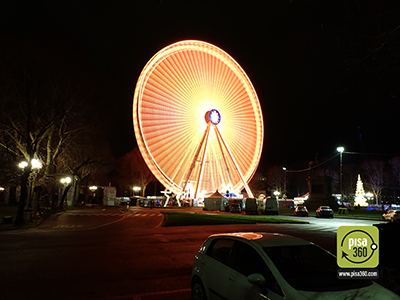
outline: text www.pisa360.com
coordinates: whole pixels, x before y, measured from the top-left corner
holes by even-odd
[[[338,279],[378,279],[379,277],[379,271],[376,269],[340,269],[337,271],[337,275]]]

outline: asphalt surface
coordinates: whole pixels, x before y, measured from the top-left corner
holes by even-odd
[[[190,275],[194,255],[208,235],[219,232],[244,231],[256,231],[279,232],[299,236],[314,242],[334,253],[336,232],[337,227],[346,224],[360,224],[369,225],[382,222],[378,220],[349,219],[345,216],[337,216],[333,219],[323,219],[295,217],[281,214],[278,218],[289,218],[305,220],[311,223],[302,225],[292,224],[279,225],[275,224],[204,226],[183,226],[172,228],[162,227],[163,217],[160,209],[132,207],[126,212],[117,207],[85,207],[46,216],[38,227],[21,230],[12,225],[7,227],[0,226],[0,284],[3,295],[0,299],[93,299],[132,299],[136,300],[165,299],[190,299]],[[380,283],[400,295],[399,256],[400,250],[397,246],[398,226],[386,225],[384,221],[381,226],[381,273]],[[196,209],[175,209],[203,213],[215,213]]]

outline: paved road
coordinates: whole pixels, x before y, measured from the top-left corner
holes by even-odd
[[[0,232],[0,299],[20,299],[123,299],[143,300],[158,299],[190,299],[190,275],[194,256],[204,240],[212,233],[238,231],[259,231],[287,233],[308,239],[334,252],[336,240],[336,228],[342,225],[360,224],[369,225],[374,221],[308,218],[309,224],[271,224],[174,227],[161,227],[163,218],[160,209],[153,209],[134,207],[128,212],[124,212],[116,207],[92,207],[69,211],[53,215],[44,221],[39,227],[29,230]]]

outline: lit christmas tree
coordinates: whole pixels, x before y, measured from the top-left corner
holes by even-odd
[[[358,179],[356,187],[356,195],[354,201],[354,206],[368,206],[368,204],[366,200],[365,193],[361,179],[360,175],[358,175]]]

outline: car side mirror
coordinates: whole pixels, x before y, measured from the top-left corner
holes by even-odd
[[[249,282],[256,285],[261,286],[266,284],[266,280],[264,276],[263,275],[258,273],[253,273],[255,274],[250,274],[247,278]]]

